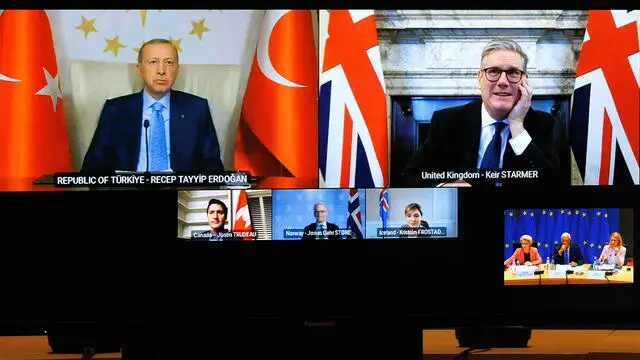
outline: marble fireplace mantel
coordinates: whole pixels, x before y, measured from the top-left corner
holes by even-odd
[[[579,10],[376,10],[376,23],[387,92],[389,96],[402,95],[478,95],[477,82],[477,73],[480,66],[480,55],[483,47],[490,39],[499,36],[508,36],[519,42],[529,57],[528,71],[535,95],[570,95],[573,90],[577,57],[584,37],[587,11]]]

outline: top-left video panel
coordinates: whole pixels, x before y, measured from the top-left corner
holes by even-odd
[[[317,47],[317,10],[0,10],[0,94],[4,100],[2,130],[0,134],[0,191],[49,190],[65,188],[105,188],[134,189],[150,187],[165,189],[194,188],[317,188],[317,98],[318,94]]]

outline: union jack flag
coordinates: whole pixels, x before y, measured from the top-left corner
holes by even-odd
[[[319,111],[319,165],[321,187],[382,187],[388,184],[388,148],[386,96],[376,29],[374,12],[370,10],[321,10],[320,25],[322,29],[326,25],[324,52],[320,78]]]
[[[382,222],[382,228],[385,229],[387,228],[387,219],[389,210],[389,206],[388,189],[384,188],[385,189],[381,189],[379,201],[379,214],[381,218]]]
[[[640,110],[640,46],[638,30],[638,10],[593,10],[589,12],[585,37],[577,64],[575,88],[573,98],[570,125],[572,147],[576,161],[585,185],[607,185],[640,184],[640,132],[639,128]]]
[[[349,191],[349,198],[348,209],[349,215],[347,221],[347,228],[351,230],[351,238],[358,239],[363,239],[363,228],[362,223],[358,189],[351,188]]]

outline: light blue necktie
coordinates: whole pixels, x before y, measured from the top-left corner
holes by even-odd
[[[570,259],[569,254],[569,248],[567,248],[567,250],[565,252],[565,264],[567,264],[568,265],[570,261],[568,260]]]
[[[162,115],[162,111],[164,107],[161,103],[157,102],[152,105],[153,112],[151,124],[150,145],[150,167],[149,171],[162,171],[168,169],[168,162],[166,138],[164,120]]]
[[[501,132],[506,125],[504,122],[495,122],[495,132],[493,137],[491,141],[488,145],[484,153],[480,168],[480,169],[491,170],[496,170],[499,168],[501,148],[502,148],[501,143],[502,139]]]

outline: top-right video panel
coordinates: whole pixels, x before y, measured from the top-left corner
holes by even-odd
[[[592,185],[632,186],[640,184],[640,92],[639,11],[615,10],[375,10],[375,19],[386,94],[389,129],[389,184],[393,187],[453,186],[462,187],[552,187]]]

